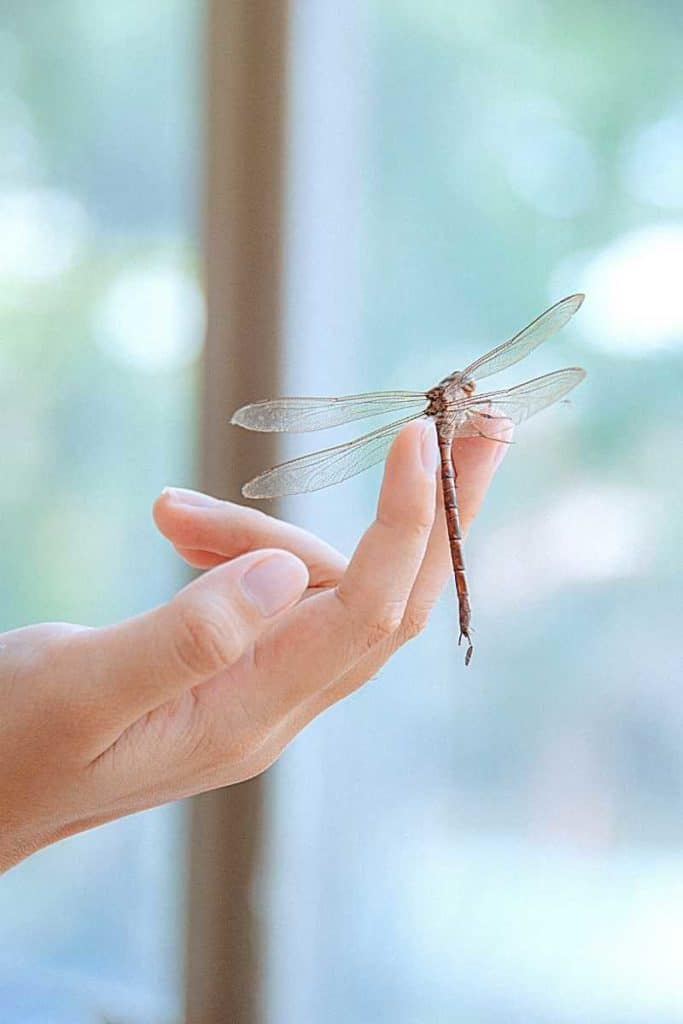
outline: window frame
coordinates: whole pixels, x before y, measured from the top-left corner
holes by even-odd
[[[244,436],[227,425],[229,412],[257,395],[279,393],[282,374],[282,249],[289,0],[209,0],[206,19],[204,100],[203,243],[207,329],[200,408],[201,424],[200,486],[210,493],[240,501],[240,484],[277,456],[277,440],[267,435]],[[251,1024],[264,1020],[262,984],[265,938],[258,907],[265,822],[263,778],[259,778],[199,796],[191,801],[186,946],[186,1019],[194,1024],[223,1024],[227,1020]]]

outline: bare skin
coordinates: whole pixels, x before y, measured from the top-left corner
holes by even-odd
[[[119,624],[97,629],[62,623],[39,624],[0,635],[0,872],[60,838],[147,807],[244,780],[265,770],[308,721],[367,681],[403,643],[421,631],[450,573],[449,548],[439,496],[437,447],[433,425],[422,421],[409,424],[397,439],[388,457],[376,518],[361,539],[350,561],[314,535],[264,514],[193,492],[167,490],[154,504],[155,523],[187,562],[207,571],[160,607]],[[507,445],[475,437],[454,443],[462,532],[467,532]]]

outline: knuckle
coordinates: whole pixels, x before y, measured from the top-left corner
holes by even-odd
[[[234,765],[240,763],[241,758],[248,757],[250,750],[248,741],[243,737],[231,734],[217,733],[210,723],[205,723],[204,727],[198,730],[188,741],[187,757],[194,767],[203,773],[207,772],[213,774],[228,770]]]
[[[239,697],[235,696],[233,700],[229,700],[218,715],[208,707],[199,713],[195,727],[188,739],[188,757],[194,767],[220,785],[241,780],[259,772],[272,763],[280,749],[275,744],[276,730],[261,723],[255,718]]]
[[[400,630],[401,636],[401,641],[404,642],[414,639],[422,633],[427,624],[429,616],[429,609],[425,608],[411,609],[407,611],[403,619]]]
[[[432,506],[428,507],[420,506],[416,511],[413,519],[409,527],[412,531],[416,539],[421,540],[428,537],[434,522],[434,510]]]
[[[174,647],[175,655],[182,667],[194,675],[205,677],[222,669],[238,658],[242,648],[238,627],[234,618],[214,601],[195,601],[180,604],[177,625],[174,637]]]
[[[434,516],[433,506],[427,507],[421,504],[402,508],[401,522],[388,522],[380,516],[377,520],[392,533],[410,542],[423,541],[429,534],[433,524]]]
[[[394,637],[401,625],[404,607],[402,602],[394,601],[386,601],[377,608],[366,612],[347,600],[341,588],[337,587],[335,591],[336,596],[343,607],[345,615],[350,624],[357,645],[365,649],[369,649]]]
[[[394,637],[400,628],[402,620],[402,608],[394,605],[386,605],[380,613],[368,619],[364,624],[364,637],[367,647],[371,648]]]

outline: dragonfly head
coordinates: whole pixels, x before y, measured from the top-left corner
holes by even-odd
[[[457,391],[461,391],[468,397],[473,394],[476,386],[475,381],[460,370],[456,370],[442,380],[435,390],[439,388],[446,389],[451,392]]]

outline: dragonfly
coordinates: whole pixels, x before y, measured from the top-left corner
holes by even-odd
[[[473,650],[470,597],[466,572],[457,496],[457,469],[452,458],[452,444],[455,438],[481,436],[500,441],[501,428],[519,424],[563,398],[585,378],[586,371],[578,367],[563,368],[503,390],[476,392],[478,382],[517,363],[566,325],[580,307],[585,297],[580,292],[558,301],[511,338],[470,363],[464,370],[455,370],[427,391],[388,391],[333,397],[289,397],[259,401],[243,406],[232,415],[231,423],[250,430],[268,432],[301,432],[316,431],[388,413],[401,414],[399,418],[360,437],[289,460],[256,476],[241,489],[246,498],[265,499],[315,491],[344,481],[384,459],[395,437],[408,422],[423,417],[433,419],[437,436],[444,509],[459,612],[459,645],[466,640],[465,665],[469,665]]]

